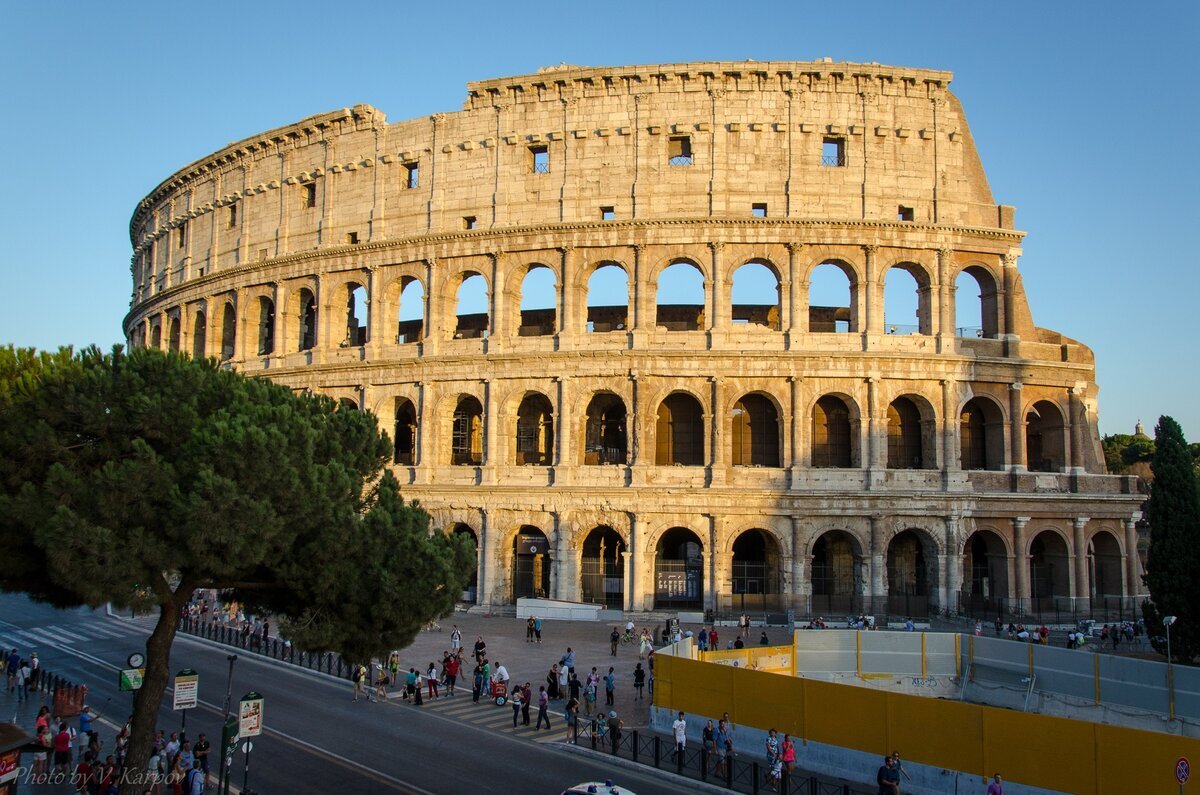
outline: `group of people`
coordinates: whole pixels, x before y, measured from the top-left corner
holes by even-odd
[[[0,669],[5,672],[9,693],[15,692],[19,702],[24,700],[29,692],[37,689],[40,683],[42,672],[37,652],[32,650],[28,658],[22,657],[16,648],[12,648],[8,654],[0,655]]]

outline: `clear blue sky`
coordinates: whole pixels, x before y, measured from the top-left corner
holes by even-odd
[[[1139,416],[1150,427],[1163,412],[1179,420],[1191,440],[1200,440],[1200,357],[1195,323],[1200,315],[1200,262],[1190,237],[1200,225],[1199,93],[1193,56],[1200,33],[1200,3],[1137,3],[779,3],[635,2],[510,4],[442,3],[67,3],[10,0],[4,7],[2,148],[0,342],[39,347],[118,343],[130,293],[128,222],[136,202],[176,169],[230,142],[323,111],[368,102],[396,120],[460,108],[469,80],[528,73],[548,64],[641,64],[707,60],[846,60],[951,70],[997,202],[1017,206],[1017,227],[1029,233],[1020,263],[1035,322],[1089,344],[1096,352],[1103,433],[1129,432]]]

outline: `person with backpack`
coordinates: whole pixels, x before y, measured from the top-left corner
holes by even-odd
[[[203,795],[205,784],[205,774],[202,770],[199,760],[195,760],[192,767],[187,773],[184,784],[184,791],[186,795]]]

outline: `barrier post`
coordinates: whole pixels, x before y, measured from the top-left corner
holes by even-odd
[[[660,758],[660,751],[661,743],[660,739],[657,735],[653,737],[654,759],[654,766],[657,770],[659,766]]]
[[[632,732],[632,758],[634,762],[638,762],[639,738],[639,733],[635,728]]]
[[[920,635],[921,641],[921,676],[923,679],[927,677],[926,646],[926,634],[923,630]]]
[[[1094,672],[1095,694],[1095,704],[1099,705],[1101,701],[1100,684],[1100,659],[1101,655],[1095,653],[1094,658]]]

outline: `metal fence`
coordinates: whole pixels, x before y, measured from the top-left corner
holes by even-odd
[[[178,630],[187,634],[260,654],[279,661],[348,679],[354,666],[334,652],[308,652],[299,650],[293,645],[276,637],[265,638],[213,621],[204,621],[193,618],[185,618],[180,621]]]
[[[1092,598],[1048,597],[1024,599],[994,598],[960,592],[957,596],[957,614],[980,620],[994,621],[999,617],[1004,624],[1011,620],[1037,621],[1050,624],[1077,624],[1079,620],[1091,619],[1101,623],[1112,622],[1133,621],[1142,618],[1142,605],[1146,600],[1145,596],[1131,597],[1096,597]]]
[[[572,727],[572,742],[658,769],[665,770],[737,792],[747,793],[776,792],[795,795],[871,795],[875,790],[852,782],[818,775],[804,771],[783,769],[772,787],[771,768],[763,757],[742,756],[735,752],[719,758],[704,748],[688,748],[678,754],[671,738],[646,730],[607,730],[603,721],[578,717]]]

